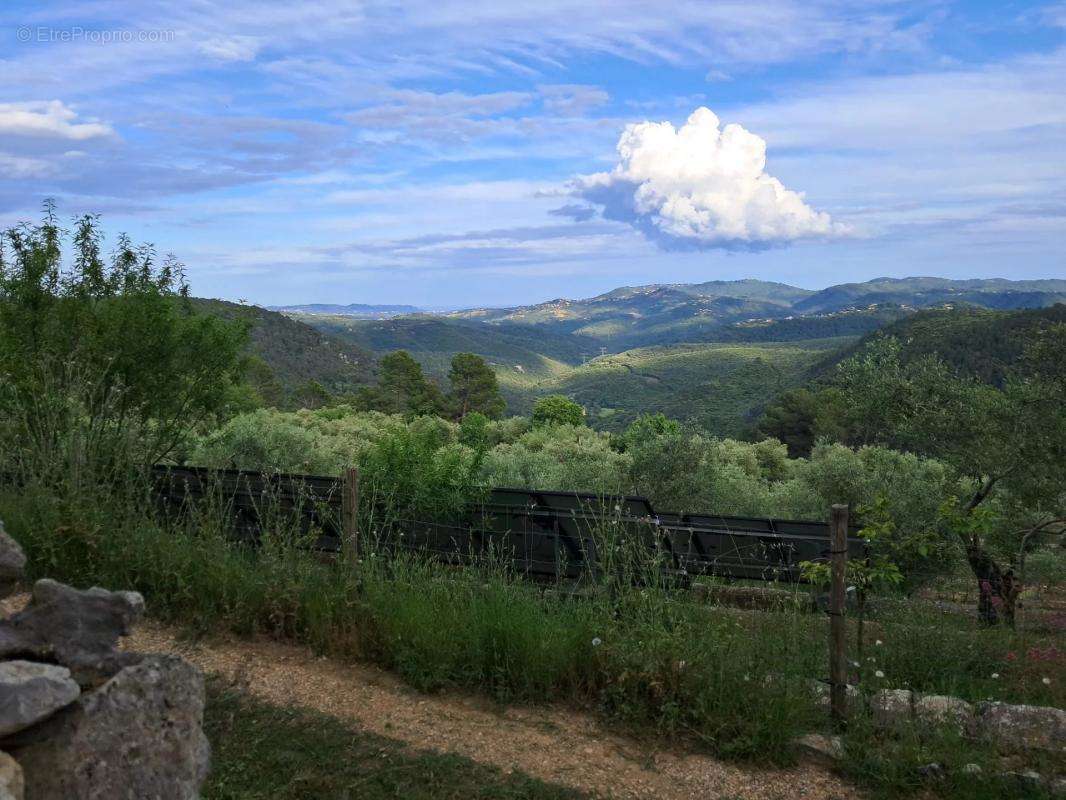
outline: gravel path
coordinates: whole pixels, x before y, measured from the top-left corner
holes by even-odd
[[[841,800],[860,796],[856,790],[822,767],[808,764],[785,770],[762,770],[739,766],[704,755],[673,752],[607,732],[593,717],[558,707],[499,707],[484,699],[458,694],[420,695],[380,668],[319,658],[303,648],[271,641],[249,641],[224,638],[192,643],[178,638],[175,631],[147,621],[126,641],[126,648],[147,652],[177,652],[209,673],[220,674],[266,702],[312,708],[350,722],[372,732],[408,743],[413,748],[455,753],[504,770],[518,770],[550,782],[584,790],[606,798],[630,798],[730,800]]]

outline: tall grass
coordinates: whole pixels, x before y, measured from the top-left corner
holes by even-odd
[[[48,575],[75,584],[132,588],[144,593],[154,617],[208,631],[279,636],[303,642],[322,653],[380,663],[427,692],[449,687],[475,687],[512,701],[566,701],[597,709],[632,726],[697,737],[713,750],[775,761],[788,760],[786,744],[817,713],[804,678],[816,672],[821,636],[810,637],[811,620],[779,615],[724,616],[707,607],[677,601],[667,587],[614,585],[611,591],[593,591],[576,600],[563,591],[530,585],[492,563],[463,567],[445,566],[414,553],[390,557],[364,552],[360,563],[321,564],[296,538],[275,532],[257,549],[231,542],[223,525],[202,518],[168,525],[137,509],[87,495],[59,498],[54,490],[28,486],[0,493],[0,517],[27,551],[32,576]]]
[[[826,672],[826,620],[795,601],[770,612],[701,605],[669,585],[640,575],[635,553],[609,529],[595,532],[598,548],[616,560],[606,576],[577,594],[524,582],[490,559],[465,567],[446,566],[418,553],[385,554],[371,547],[363,551],[360,562],[322,563],[306,546],[311,535],[287,529],[279,518],[257,549],[234,542],[219,508],[178,520],[162,521],[131,491],[117,498],[83,487],[69,493],[31,482],[0,491],[0,518],[28,552],[30,575],[54,577],[76,585],[133,588],[145,594],[152,616],[205,633],[227,631],[243,636],[267,635],[305,643],[319,653],[380,663],[423,691],[472,687],[507,702],[565,702],[592,709],[626,729],[689,740],[721,755],[772,763],[789,762],[791,739],[827,723],[810,685]],[[974,625],[949,614],[915,615],[913,607],[884,604],[867,625],[867,641],[857,675],[866,690],[890,686],[971,698],[1061,703],[1061,670],[1050,685],[1012,674],[1010,653],[1055,646],[1055,640]],[[914,763],[902,768],[897,761],[935,752],[962,752],[942,738],[887,742],[857,726],[847,740],[864,767],[853,772],[878,785],[904,787],[917,780]],[[875,753],[891,744],[901,755],[885,765]]]

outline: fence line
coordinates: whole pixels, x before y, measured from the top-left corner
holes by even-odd
[[[160,465],[153,469],[153,485],[161,510],[175,514],[216,497],[226,503],[234,536],[255,544],[277,514],[296,522],[299,533],[315,536],[314,548],[328,552],[375,547],[385,551],[410,550],[430,553],[450,562],[464,562],[490,553],[509,562],[513,570],[538,580],[574,579],[588,574],[599,575],[612,558],[606,545],[638,546],[657,563],[663,577],[682,581],[701,574],[728,578],[795,582],[801,580],[800,561],[829,561],[831,546],[826,523],[656,511],[647,498],[495,487],[457,519],[443,520],[389,519],[386,528],[358,530],[358,475],[353,469],[340,478]],[[846,547],[853,558],[864,555],[864,544],[852,528]]]

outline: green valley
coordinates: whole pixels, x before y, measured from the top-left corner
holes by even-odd
[[[371,319],[349,313],[325,313],[325,307],[286,312],[295,322],[364,353],[410,352],[431,379],[443,384],[453,355],[466,351],[483,357],[496,374],[509,414],[527,414],[538,397],[559,393],[570,397],[585,407],[590,425],[605,430],[620,430],[643,412],[661,412],[717,435],[739,435],[748,432],[773,399],[827,372],[866,338],[882,330],[900,337],[914,353],[951,351],[981,353],[993,346],[1006,350],[984,364],[986,373],[1016,357],[1009,332],[1039,318],[1061,316],[1062,305],[1051,304],[1066,295],[1066,281],[949,280],[937,278],[907,278],[838,285],[816,292],[778,283],[751,280],[624,287],[585,300],[559,300],[507,309],[477,309],[441,314],[421,314]],[[970,348],[975,337],[990,347]],[[1027,310],[1003,311],[1017,305],[1033,307]]]

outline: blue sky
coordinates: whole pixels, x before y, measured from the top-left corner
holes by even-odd
[[[194,293],[267,304],[310,302],[412,303],[429,307],[505,305],[595,294],[619,285],[755,277],[812,287],[888,275],[1066,277],[1066,3],[749,1],[739,2],[370,2],[152,1],[9,2],[0,9],[0,225],[36,218],[43,197],[56,197],[65,216],[99,211],[110,234],[125,231],[185,261]]]

